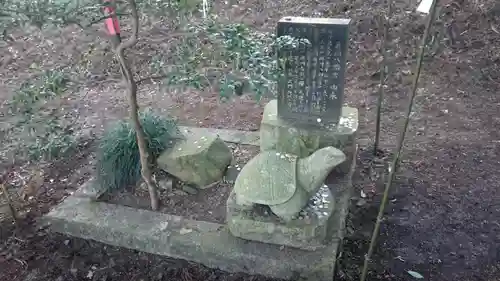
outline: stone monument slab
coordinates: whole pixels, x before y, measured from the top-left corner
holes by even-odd
[[[278,58],[284,62],[284,74],[278,82],[278,113],[283,119],[293,122],[305,124],[314,124],[323,122],[330,123],[337,123],[340,117],[343,104],[344,78],[347,54],[350,19],[318,18],[292,17],[284,17],[278,22],[277,37],[288,36],[298,39],[307,39],[308,44],[301,44],[297,46],[278,49]]]

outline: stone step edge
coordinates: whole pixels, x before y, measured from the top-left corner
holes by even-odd
[[[191,132],[198,134],[209,135],[218,135],[220,139],[226,142],[242,144],[246,145],[250,145],[259,146],[260,135],[258,131],[251,131],[233,130],[227,129],[207,128],[199,127],[179,126],[179,130],[184,134]]]
[[[251,242],[231,236],[225,225],[207,222],[189,220],[182,217],[99,202],[92,201],[88,198],[71,196],[44,217],[42,223],[49,225],[53,231],[76,237],[93,240],[107,244],[175,258],[193,261],[212,268],[216,268],[230,272],[243,272],[251,274],[287,279],[299,276],[308,280],[332,280],[338,247],[338,243],[334,243],[325,250],[313,252],[256,242]]]

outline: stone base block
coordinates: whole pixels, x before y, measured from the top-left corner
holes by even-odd
[[[252,210],[246,210],[240,207],[236,202],[234,192],[231,193],[227,201],[227,224],[231,233],[235,236],[245,239],[250,240],[273,244],[289,246],[306,250],[316,250],[321,248],[325,248],[330,241],[332,236],[328,234],[328,225],[334,209],[334,199],[331,192],[328,188],[324,187],[317,194],[309,203],[307,207],[301,212],[297,218],[287,223],[282,221],[269,210],[269,207],[256,205]]]
[[[278,115],[278,109],[277,100],[271,100],[265,107],[260,129],[260,145],[261,151],[268,150],[277,150],[278,152],[294,154],[300,157],[304,157],[308,156],[318,149],[329,146],[335,147],[341,150],[350,158],[358,129],[358,109],[345,106],[342,109],[342,113],[338,124],[325,124],[318,122],[317,124],[305,127],[301,125],[294,124],[282,119]],[[347,170],[351,163],[348,163],[341,168]]]
[[[217,268],[230,272],[241,272],[278,278],[300,280],[332,280],[339,243],[331,243],[326,248],[316,251],[308,251],[287,247],[243,240],[235,237],[230,234],[226,226],[214,223],[189,220],[182,217],[93,201],[84,197],[71,196],[53,210],[43,218],[44,222],[51,225],[51,229],[61,233],[86,239],[90,239],[108,244],[176,258],[188,260],[200,263],[212,268]]]

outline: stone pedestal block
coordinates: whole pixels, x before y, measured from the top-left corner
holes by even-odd
[[[234,236],[249,240],[281,245],[308,250],[315,250],[326,247],[331,237],[328,233],[330,218],[334,210],[334,199],[330,190],[326,186],[321,188],[298,217],[289,222],[282,221],[270,211],[268,207],[262,206],[256,206],[250,210],[241,207],[236,203],[234,191],[231,193],[227,201],[227,224],[230,231]]]
[[[185,139],[180,141],[172,148],[161,154],[157,161],[157,166],[186,183],[193,184],[199,188],[203,188],[223,178],[224,172],[232,159],[232,153],[229,147],[216,135],[207,135],[192,133],[187,135]]]
[[[318,149],[329,146],[335,147],[343,151],[349,159],[352,156],[358,127],[358,109],[346,106],[342,107],[342,113],[338,124],[323,124],[320,119],[316,126],[310,126],[306,127],[292,123],[283,119],[278,116],[278,109],[277,100],[271,100],[265,107],[260,129],[260,145],[261,151],[270,150],[275,150],[279,152],[294,154],[302,158],[308,156]],[[344,166],[342,165],[341,170],[347,171],[350,164],[347,160]]]

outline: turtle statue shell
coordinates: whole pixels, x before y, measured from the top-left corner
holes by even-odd
[[[275,205],[287,202],[294,194],[297,187],[296,177],[297,161],[297,156],[273,151],[263,151],[247,163],[241,171],[235,182],[234,189],[235,195],[243,200],[243,201],[266,205]]]

